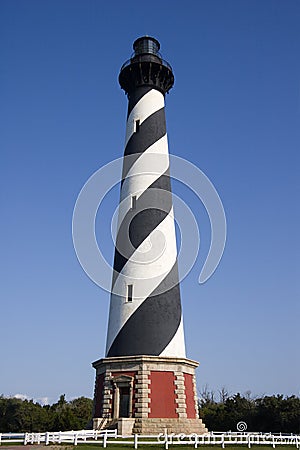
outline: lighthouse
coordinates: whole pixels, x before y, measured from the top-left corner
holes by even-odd
[[[118,80],[128,99],[128,107],[122,177],[120,191],[113,272],[105,357],[93,363],[96,373],[94,400],[94,429],[117,426],[119,434],[142,433],[178,432],[202,434],[207,431],[198,415],[195,373],[198,362],[186,358],[178,269],[175,224],[170,177],[170,167],[165,112],[165,96],[175,83],[171,66],[161,57],[159,43],[154,37],[144,36],[133,43],[134,54],[121,68]]]

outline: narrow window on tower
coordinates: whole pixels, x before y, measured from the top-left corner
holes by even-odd
[[[138,133],[140,128],[140,119],[136,119],[135,122],[135,132]]]
[[[132,210],[135,210],[136,208],[136,197],[134,194],[131,199],[131,206]]]
[[[134,285],[130,284],[128,285],[127,286],[127,302],[132,302],[133,298],[133,286]]]

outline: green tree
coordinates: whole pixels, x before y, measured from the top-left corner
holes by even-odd
[[[256,403],[257,407],[256,424],[258,431],[284,432],[300,434],[300,398],[293,396],[284,398],[281,394],[276,396],[266,396],[257,400]]]
[[[48,413],[41,405],[30,400],[31,401],[12,398],[4,398],[3,395],[0,399],[0,432],[22,432],[43,431],[47,430],[49,421]]]
[[[65,394],[62,394],[59,399],[57,403],[53,404],[50,409],[51,413],[51,422],[49,425],[49,431],[60,431],[75,430],[79,428],[79,423],[72,411],[68,403],[65,398]]]
[[[300,398],[293,396],[284,398],[282,395],[272,396],[265,396],[261,398],[252,399],[249,392],[244,395],[236,394],[229,398],[223,389],[220,402],[216,402],[213,395],[205,390],[205,396],[200,399],[199,406],[199,413],[209,430],[220,431],[236,430],[237,422],[242,421],[247,422],[247,431],[276,432],[293,433],[300,434]]]
[[[92,419],[93,401],[92,399],[84,397],[80,397],[76,399],[75,399],[70,402],[70,407],[74,415],[78,421],[79,423],[79,428],[83,428],[81,429],[87,428],[90,424]]]

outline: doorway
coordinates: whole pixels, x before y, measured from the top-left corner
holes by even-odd
[[[133,381],[133,377],[124,375],[120,375],[112,379],[114,392],[113,397],[113,418],[132,418],[132,413]]]
[[[130,415],[129,406],[130,394],[130,390],[129,386],[127,387],[120,387],[119,390],[119,398],[120,396],[119,405],[119,418],[128,418]]]

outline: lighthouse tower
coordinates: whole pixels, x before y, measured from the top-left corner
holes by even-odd
[[[94,404],[94,429],[117,425],[119,434],[138,433],[160,433],[166,429],[170,432],[203,433],[207,431],[198,416],[195,370],[199,363],[186,358],[178,272],[175,227],[171,190],[168,145],[166,127],[164,98],[175,82],[171,66],[163,60],[159,52],[160,45],[156,39],[146,36],[138,39],[133,44],[134,54],[121,68],[119,82],[128,97],[128,111],[115,252],[105,358],[92,363],[96,373]]]

